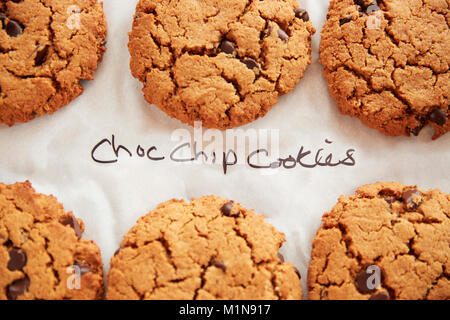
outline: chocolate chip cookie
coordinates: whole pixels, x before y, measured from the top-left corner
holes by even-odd
[[[366,125],[390,136],[418,135],[425,126],[430,125],[435,129],[433,139],[437,139],[450,130],[449,109],[450,75],[449,71],[450,57],[450,32],[449,28],[450,10],[448,1],[388,0],[331,0],[327,20],[322,32],[322,39],[320,47],[320,61],[324,67],[324,75],[327,80],[331,94],[337,100],[339,109],[343,114],[358,118]]]
[[[95,0],[2,0],[0,4],[0,122],[10,126],[18,122],[26,122],[43,115],[53,113],[79,96],[83,92],[82,80],[92,80],[94,72],[105,51],[105,41],[107,30],[102,4]]]
[[[302,293],[298,272],[292,265],[284,262],[278,251],[285,237],[264,221],[264,217],[244,208],[239,204],[213,196],[209,196],[193,200],[190,204],[180,200],[173,200],[159,205],[156,210],[139,219],[138,223],[125,236],[120,248],[111,260],[111,267],[108,277],[107,299],[175,300],[236,299],[301,299]]]
[[[323,222],[314,239],[308,275],[309,299],[369,299],[376,300],[399,299],[413,300],[418,299],[450,299],[450,194],[445,194],[438,190],[420,191],[414,186],[405,186],[398,183],[379,183],[360,187],[354,196],[340,198],[338,204],[329,212],[324,215]]]
[[[29,182],[10,185],[0,184],[0,300],[13,300],[24,299],[28,300],[93,299],[101,299],[104,293],[102,263],[99,248],[91,241],[81,238],[84,228],[83,222],[75,217],[71,212],[65,212],[61,204],[53,197],[36,193]]]
[[[306,10],[299,8],[297,0],[268,0],[196,1],[182,0],[172,1],[140,0],[137,5],[132,30],[129,36],[130,65],[133,76],[142,82],[145,99],[150,103],[156,105],[170,116],[191,125],[196,121],[201,121],[205,127],[223,129],[244,125],[264,116],[277,102],[279,96],[289,93],[293,90],[311,61],[311,37],[315,32]]]

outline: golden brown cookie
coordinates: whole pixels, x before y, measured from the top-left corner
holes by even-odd
[[[321,34],[320,58],[331,94],[337,101],[340,110],[343,114],[358,118],[366,125],[390,136],[418,135],[424,126],[431,125],[435,131],[433,139],[437,139],[450,130],[449,109],[450,75],[449,71],[450,57],[450,2],[446,0],[425,1],[417,0],[331,0],[326,23]]]
[[[101,299],[104,291],[103,280],[102,262],[99,248],[91,241],[81,238],[84,228],[83,221],[75,218],[71,212],[65,212],[62,205],[53,197],[36,193],[29,182],[10,185],[0,184],[0,300],[18,300],[25,299],[29,300],[92,299]]]
[[[149,299],[158,300],[181,299],[185,300],[226,299],[301,299],[302,292],[298,273],[293,265],[284,262],[278,251],[284,241],[284,236],[264,221],[264,217],[244,208],[240,205],[214,196],[208,196],[199,199],[195,199],[189,204],[184,201],[174,200],[159,205],[156,210],[139,219],[138,223],[125,236],[120,248],[111,260],[111,269],[108,275],[107,299]]]
[[[278,97],[293,90],[311,61],[311,37],[315,31],[305,10],[299,8],[296,0],[265,0],[200,1],[182,0],[172,1],[140,0],[137,5],[128,47],[131,55],[131,73],[144,84],[143,92],[146,100],[150,103],[156,105],[170,116],[191,125],[196,121],[202,121],[204,127],[225,129],[243,125],[265,115],[278,101]]]
[[[0,123],[4,123],[10,126],[17,122],[26,122],[45,114],[51,114],[66,105],[80,95],[83,91],[82,80],[92,80],[94,72],[105,51],[105,42],[107,30],[102,4],[95,0],[2,0],[0,4]]]
[[[450,195],[437,190],[427,191],[420,191],[414,186],[405,186],[398,183],[379,183],[360,187],[354,196],[340,198],[338,204],[329,212],[324,215],[323,222],[314,239],[308,275],[309,299],[405,299],[409,300],[422,299],[450,299]]]

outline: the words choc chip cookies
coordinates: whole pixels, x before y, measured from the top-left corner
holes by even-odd
[[[0,4],[0,123],[4,123],[10,126],[17,122],[26,122],[45,114],[51,114],[66,105],[84,92],[80,80],[92,80],[94,72],[105,51],[106,23],[101,3],[96,0],[2,0]]]
[[[425,299],[450,299],[450,195],[442,193],[438,190],[422,191],[413,186],[405,186],[398,183],[379,183],[360,187],[354,196],[340,198],[338,204],[329,212],[323,216],[323,224],[314,238],[308,277],[309,299],[368,299],[377,300],[400,299],[404,300]]]
[[[253,121],[265,115],[278,101],[278,97],[292,91],[311,61],[311,35],[315,32],[306,10],[299,8],[297,0],[270,0],[192,1],[182,0],[172,1],[140,0],[137,6],[129,43],[132,74],[144,84],[143,92],[147,101],[157,106],[171,116],[191,125],[196,121],[202,121],[205,127],[224,129],[239,126]]]
[[[140,299],[144,300],[197,299],[301,299],[302,293],[298,272],[292,264],[285,263],[278,251],[284,240],[284,236],[264,221],[264,217],[244,208],[236,203],[213,196],[209,196],[194,200],[189,204],[184,201],[173,200],[159,205],[156,210],[139,219],[138,223],[125,236],[120,248],[111,260],[111,269],[108,275],[107,299]]]
[[[344,114],[359,118],[367,126],[377,129],[385,135],[398,136],[418,135],[425,126],[430,125],[434,128],[434,140],[447,133],[450,129],[449,110],[450,75],[449,71],[450,57],[449,1],[389,0],[331,0],[327,21],[323,29],[320,50],[320,58],[331,93],[338,103],[340,111]]]
[[[65,212],[61,204],[53,197],[36,193],[28,182],[11,185],[0,184],[0,300],[23,300],[101,299],[104,293],[102,263],[99,249],[93,242],[81,238],[84,228],[82,221],[74,217],[72,213]]]

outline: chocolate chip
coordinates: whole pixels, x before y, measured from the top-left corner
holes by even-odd
[[[42,50],[38,51],[35,58],[35,66],[40,66],[44,63],[47,58],[48,54],[48,46],[45,46]]]
[[[443,110],[441,108],[437,108],[433,110],[429,116],[430,121],[435,123],[440,126],[442,126],[446,124],[447,120],[447,113]]]
[[[254,59],[248,58],[242,61],[245,65],[246,65],[248,69],[252,70],[257,69],[259,69],[259,65]]]
[[[223,40],[220,46],[220,50],[225,53],[228,54],[234,54],[235,52],[236,51],[234,46],[233,43],[227,40]]]
[[[289,38],[289,36],[283,29],[279,28],[278,31],[278,35],[279,39],[283,41],[287,41]]]
[[[340,19],[339,22],[340,26],[341,26],[352,21],[352,18],[350,17],[345,17],[347,18]]]
[[[308,22],[310,19],[308,12],[304,9],[298,8],[294,10],[295,14],[296,17],[303,20],[303,21]]]
[[[386,196],[382,198],[389,204],[392,205],[392,202],[393,204],[396,200],[396,198],[394,197]]]
[[[75,266],[79,268],[80,275],[84,275],[85,274],[93,271],[91,267],[87,265],[79,262],[75,262],[74,265]]]
[[[278,259],[282,261],[283,262],[285,262],[284,256],[280,253],[278,253]]]
[[[364,269],[357,277],[356,280],[357,287],[358,291],[364,294],[370,293],[376,291],[377,288],[371,289],[368,287],[368,283],[367,283],[369,279],[372,275],[367,273]]]
[[[387,203],[391,205],[393,203],[397,200],[397,198],[394,191],[388,190],[381,190],[378,194],[378,196],[384,199]]]
[[[224,263],[219,261],[214,261],[211,263],[211,267],[212,266],[216,267],[220,269],[224,272],[226,272],[227,269]]]
[[[78,222],[74,216],[72,215],[70,215],[61,222],[64,226],[68,225],[73,228],[78,238],[81,238],[82,233],[81,228]]]
[[[13,271],[18,270],[22,270],[25,265],[26,265],[27,261],[27,257],[25,253],[23,252],[18,248],[14,248],[9,251],[9,253],[10,259],[7,266],[9,270]]]
[[[234,203],[231,201],[226,203],[220,209],[223,215],[228,216],[232,216],[232,210]]]
[[[6,30],[7,34],[11,37],[17,37],[21,35],[23,30],[21,25],[17,22],[13,20],[11,20],[7,23],[6,28]]]
[[[416,189],[411,189],[404,191],[402,194],[402,199],[405,204],[408,211],[413,211],[417,209],[421,205],[422,201],[422,193]]]
[[[414,136],[418,136],[422,130],[425,126],[425,121],[421,120],[417,120],[419,121],[419,125],[416,127],[412,129],[410,129],[410,133],[414,135]]]
[[[300,272],[298,268],[294,266],[294,270],[300,280],[301,280],[301,276]]]
[[[114,256],[118,255],[121,250],[125,248],[126,247],[120,247],[115,251]]]
[[[26,291],[28,291],[30,283],[30,281],[28,277],[27,277],[20,279],[16,280],[11,284],[8,286],[7,291],[7,296],[9,300],[15,300]]]
[[[388,293],[384,292],[379,292],[381,293],[377,293],[373,295],[368,299],[370,300],[388,300],[390,299]]]

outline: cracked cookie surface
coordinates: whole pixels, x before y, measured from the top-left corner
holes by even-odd
[[[298,272],[292,264],[284,263],[278,251],[284,241],[284,236],[264,221],[264,217],[244,208],[240,205],[214,196],[209,196],[193,200],[190,204],[182,200],[172,200],[162,204],[154,211],[139,219],[138,223],[125,236],[120,248],[111,260],[111,267],[108,277],[107,299],[194,300],[227,299],[301,299],[302,293]]]
[[[379,183],[360,187],[354,196],[340,198],[338,203],[331,212],[324,214],[323,223],[314,240],[308,275],[309,299],[404,299],[408,300],[423,299],[450,299],[450,195],[437,190],[421,191],[412,186],[405,186],[398,183]],[[375,268],[379,270],[377,276]]]
[[[0,300],[23,300],[101,299],[104,293],[102,263],[99,249],[93,242],[81,238],[84,226],[82,221],[75,218],[71,212],[65,212],[62,205],[53,197],[36,193],[29,182],[10,185],[0,184]]]
[[[133,76],[143,83],[143,93],[148,102],[157,106],[170,116],[191,125],[196,121],[201,121],[205,127],[223,129],[244,125],[264,116],[278,101],[278,97],[293,90],[311,61],[311,37],[315,31],[305,10],[299,8],[296,0],[269,0],[265,1],[247,0],[220,1],[214,0],[197,1],[189,0],[169,1],[165,0],[139,0],[128,45],[131,56],[130,66]]]
[[[430,125],[435,129],[433,139],[437,139],[450,130],[449,109],[450,75],[449,71],[450,57],[450,0],[331,0],[326,23],[321,34],[320,59],[331,94],[337,100],[339,109],[343,114],[358,118],[366,125],[390,136],[418,135],[425,126]]]
[[[105,51],[105,42],[107,30],[102,4],[94,0],[5,0],[0,2],[0,122],[11,126],[18,122],[26,122],[46,114],[51,114],[69,103],[80,95],[83,91],[83,87],[80,81],[93,79],[94,72]]]

